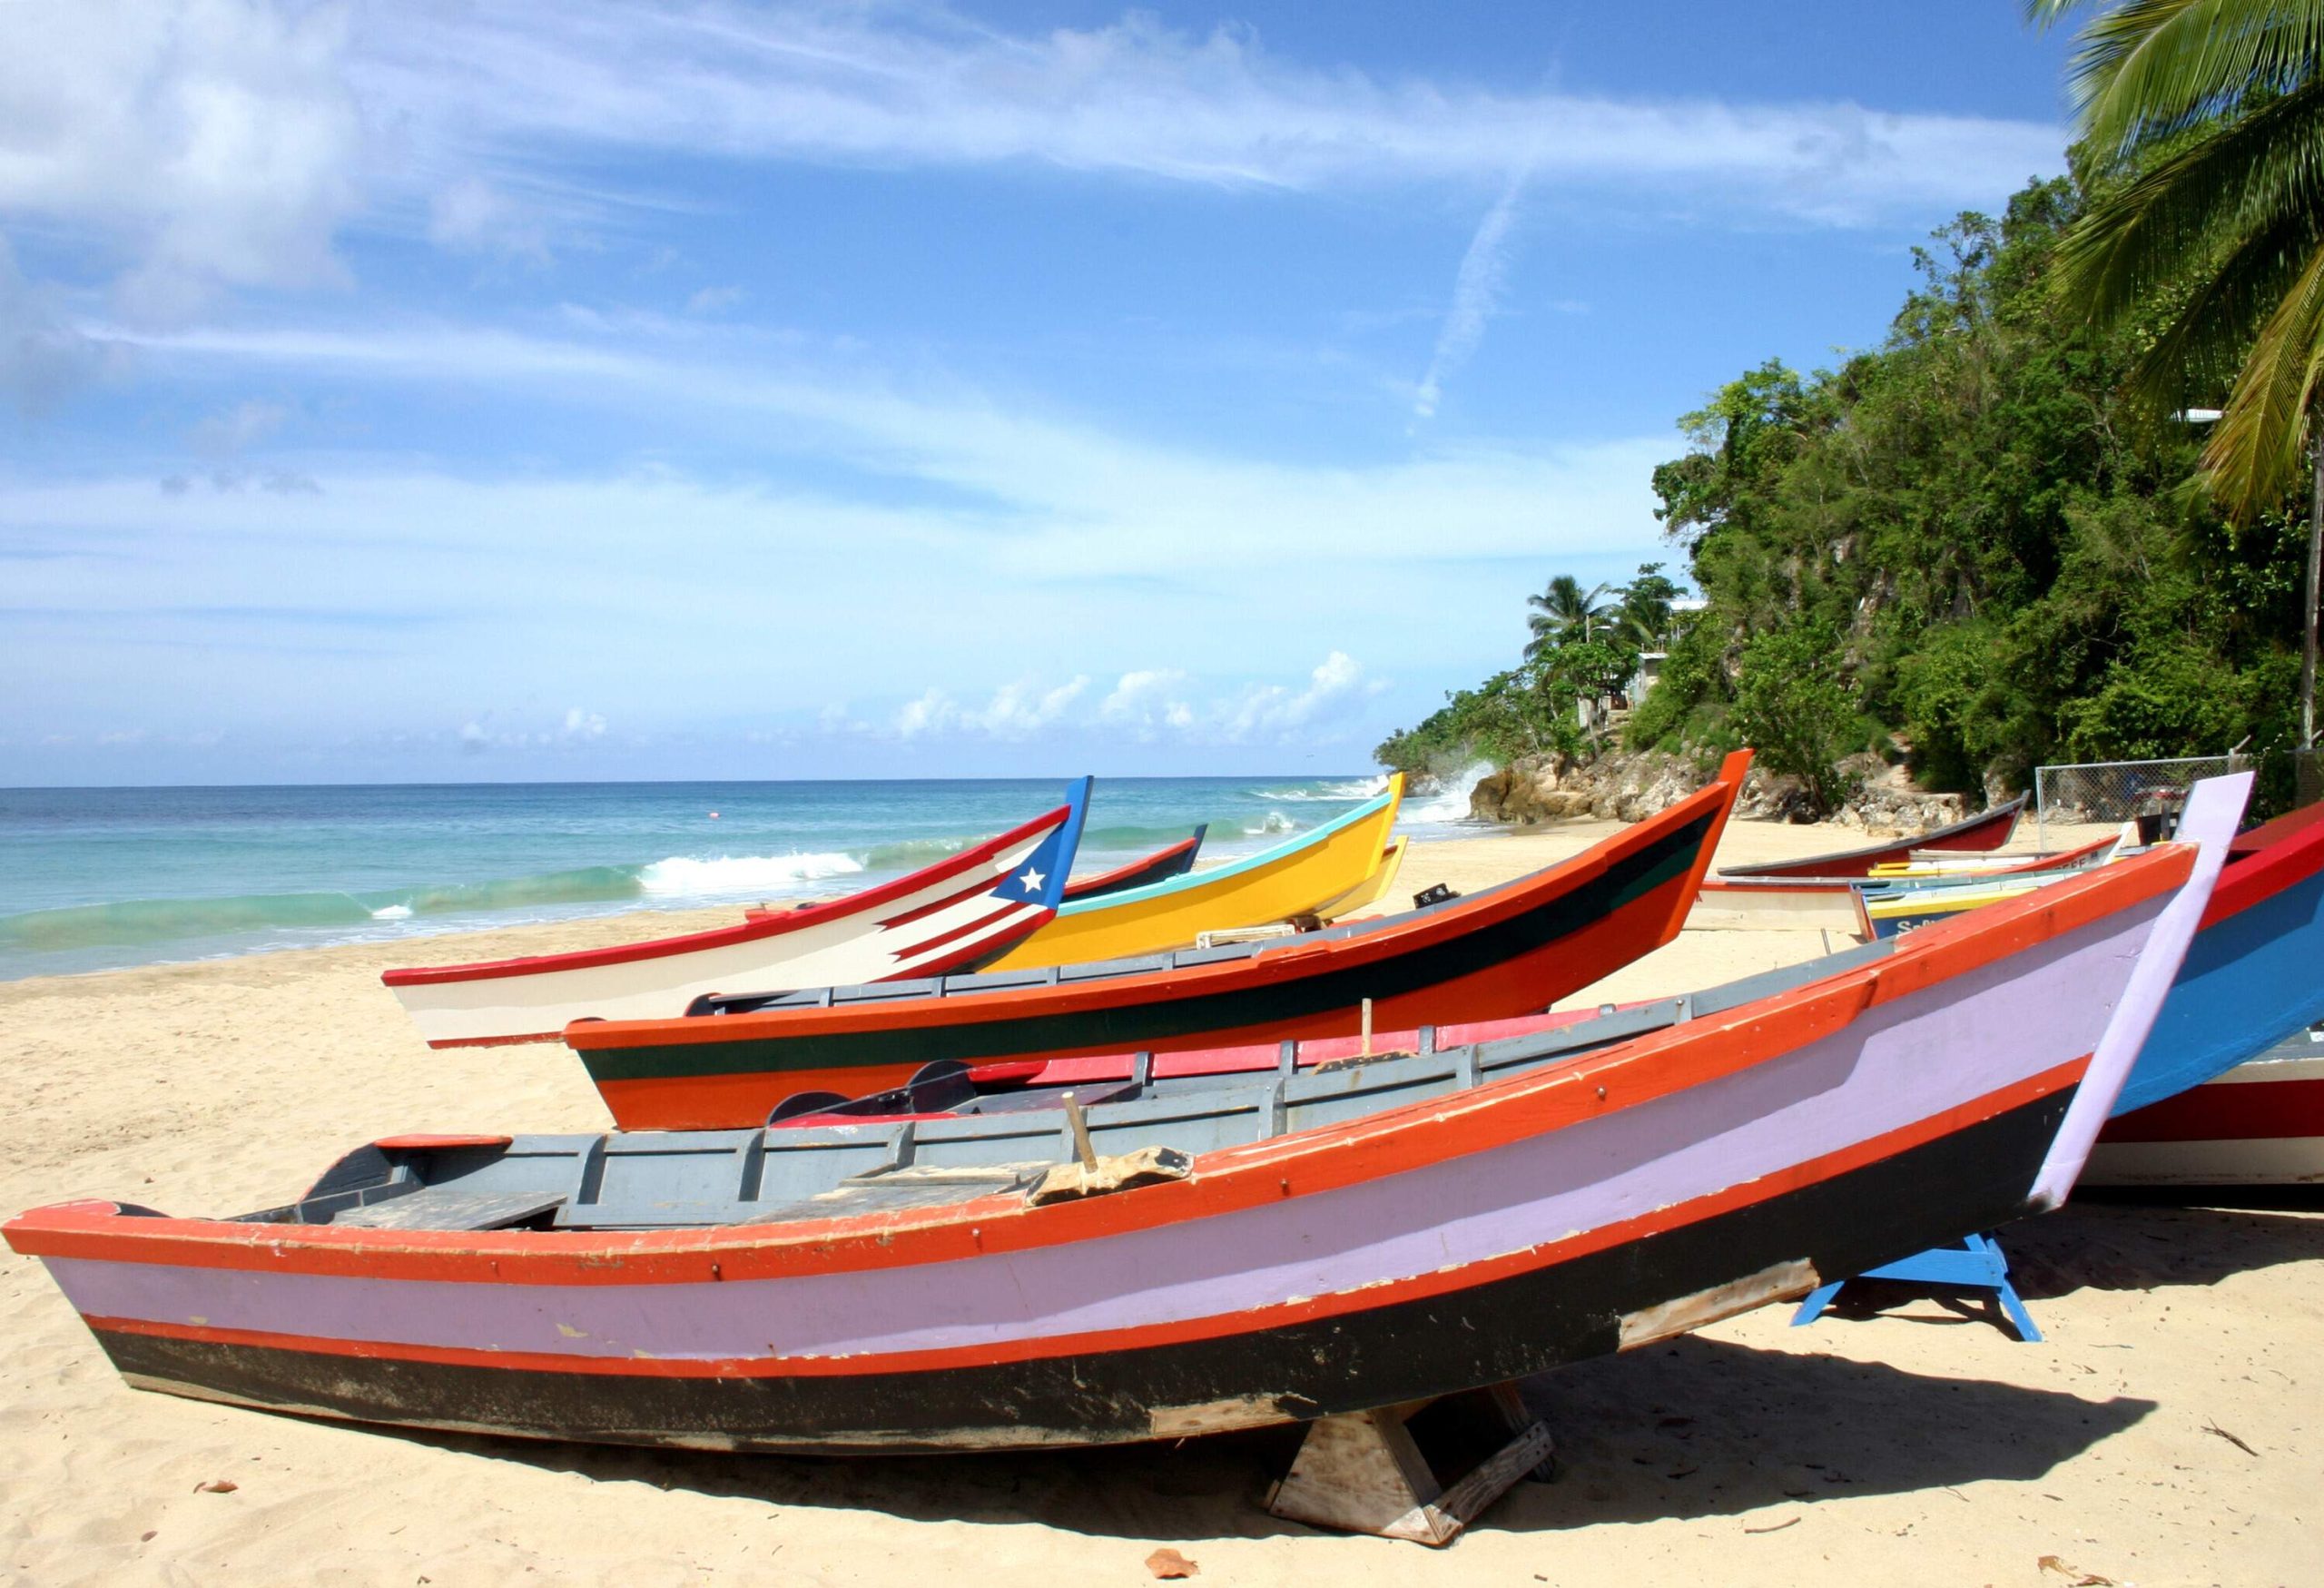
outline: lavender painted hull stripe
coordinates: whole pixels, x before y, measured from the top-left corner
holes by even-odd
[[[2191,790],[2178,827],[2178,841],[2199,845],[2191,873],[2155,921],[2150,951],[2133,965],[2120,1003],[2093,1056],[2092,1063],[2037,1178],[2031,1203],[2037,1211],[2063,1205],[2136,1062],[2197,931],[2247,804],[2256,774],[2247,772],[2202,780]]]
[[[668,1285],[491,1286],[50,1259],[52,1273],[80,1311],[95,1316],[388,1343],[608,1357],[763,1358],[934,1350],[1215,1317],[1492,1258],[1722,1190],[1928,1118],[2092,1052],[2108,1024],[2128,968],[2167,901],[2159,899],[2013,960],[1873,1011],[1834,1036],[1737,1075],[1541,1136],[1335,1191],[1069,1246],[947,1263],[937,1284],[926,1266],[687,1287],[678,1306]]]

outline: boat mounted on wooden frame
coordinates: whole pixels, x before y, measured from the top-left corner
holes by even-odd
[[[1314,913],[1363,887],[1383,866],[1403,794],[1403,774],[1392,774],[1383,792],[1322,825],[1265,851],[1158,883],[1061,905],[1055,918],[990,962],[995,972],[1090,962],[1193,946],[1204,932],[1265,925]]]
[[[1750,762],[1738,751],[1706,788],[1571,859],[1511,883],[1420,910],[1265,943],[1232,944],[1135,960],[787,993],[704,999],[678,1020],[575,1022],[565,1034],[623,1129],[695,1129],[753,1126],[786,1096],[813,1090],[851,1097],[899,1085],[929,1063],[1050,1057],[1145,1048],[1156,1052],[1356,1032],[1368,1006],[1384,1025],[1411,1025],[1534,1012],[1671,940],[1679,930]]]
[[[1722,867],[1719,873],[1724,878],[1782,877],[1788,878],[1832,878],[1869,876],[1876,867],[1909,862],[1915,853],[1987,853],[2000,848],[2011,839],[2026,799],[2022,795],[1974,815],[1920,835],[1799,860]]]
[[[794,910],[754,914],[738,925],[609,948],[447,966],[389,970],[381,977],[432,1048],[552,1041],[575,1019],[677,1015],[696,997],[725,988],[796,987],[928,976],[988,962],[1055,916],[1083,826],[1091,779],[1073,784],[1066,804],[1024,824],[893,881]]]
[[[1658,1023],[1637,1011],[1519,1038],[1311,1073],[1157,1085],[1118,1101],[1029,1094],[948,1118],[828,1121],[722,1132],[389,1139],[347,1156],[296,1203],[230,1220],[179,1218],[114,1202],[64,1203],[10,1221],[8,1243],[42,1261],[129,1383],[220,1402],[389,1424],[573,1440],[784,1452],[939,1451],[1077,1445],[1179,1437],[1417,1402],[1651,1342],[2062,1201],[2133,1057],[2200,913],[2240,795],[2196,791],[2176,843],[1892,944],[1853,950],[1773,991],[1708,995]]]

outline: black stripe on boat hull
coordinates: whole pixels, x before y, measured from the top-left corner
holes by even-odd
[[[678,1379],[416,1363],[100,1332],[119,1371],[149,1386],[255,1406],[371,1421],[600,1443],[661,1444],[789,1453],[1054,1446],[1128,1441],[1370,1408],[1506,1381],[1617,1349],[1622,1317],[1805,1258],[1824,1278],[1857,1273],[2019,1215],[2072,1095],[2069,1090],[1827,1181],[1662,1234],[1463,1291],[1254,1334],[1083,1356],[921,1372],[787,1378]],[[1168,1408],[1210,1408],[1199,1428],[1169,1423]]]
[[[787,1035],[723,1041],[582,1050],[580,1055],[594,1082],[668,1080],[692,1076],[839,1070],[862,1066],[913,1066],[941,1059],[965,1062],[1088,1049],[1119,1049],[1338,1011],[1353,1012],[1365,998],[1383,1001],[1444,983],[1549,946],[1620,911],[1690,870],[1709,832],[1708,814],[1573,890],[1501,922],[1374,963],[1196,997],[1157,998],[1108,1009],[979,1022],[942,1021],[909,1030]]]

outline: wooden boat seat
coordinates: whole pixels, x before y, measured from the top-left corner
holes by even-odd
[[[809,1198],[755,1210],[736,1223],[759,1224],[834,1218],[945,1206],[990,1195],[1020,1195],[1037,1185],[1054,1165],[1051,1161],[971,1167],[913,1167],[870,1171]]]
[[[331,1225],[407,1230],[490,1230],[520,1225],[562,1207],[567,1199],[563,1193],[516,1192],[491,1194],[463,1193],[448,1189],[428,1188],[342,1210],[330,1219]]]

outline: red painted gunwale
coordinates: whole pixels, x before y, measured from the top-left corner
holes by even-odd
[[[2079,1081],[2089,1062],[2087,1054],[1967,1103],[1751,1181],[1499,1257],[1324,1296],[1183,1320],[910,1351],[715,1359],[588,1356],[352,1340],[94,1316],[84,1318],[92,1329],[363,1357],[524,1370],[651,1377],[852,1376],[1149,1347],[1257,1332],[1462,1290],[1686,1226],[1846,1173],[1950,1133],[1964,1125],[2038,1100]],[[990,1198],[1009,1208],[1020,1205],[1013,1198]]]
[[[859,1007],[802,1008],[701,1019],[576,1022],[564,1032],[567,1044],[579,1051],[737,1042],[762,1034],[797,1036],[905,1031],[935,1021],[960,1025],[1006,1021],[1031,1013],[1081,1013],[1171,998],[1206,995],[1234,985],[1299,979],[1326,970],[1358,967],[1472,932],[1535,907],[1543,897],[1564,893],[1605,872],[1613,863],[1711,811],[1712,821],[1693,866],[1682,880],[1682,900],[1689,903],[1716,848],[1741,781],[1748,753],[1737,753],[1710,784],[1605,844],[1513,883],[1472,896],[1431,912],[1395,919],[1351,937],[1287,942],[1246,959],[1084,981],[1047,984],[954,999],[898,999]],[[1630,959],[1659,944],[1649,940],[1630,948]],[[1631,907],[1659,896],[1674,884],[1667,884]],[[1491,967],[1455,984],[1492,975]]]
[[[755,913],[739,924],[628,945],[447,966],[391,969],[381,973],[386,986],[419,985],[484,980],[645,961],[773,937],[838,918],[860,914],[990,863],[994,856],[1066,821],[1071,807],[1062,806],[1024,824],[921,870],[862,891],[790,911]]]
[[[2238,836],[2230,844],[2228,859],[2201,922],[2206,927],[2252,907],[2324,870],[2324,802],[2286,814]]]
[[[2185,883],[2194,862],[2191,846],[2169,845],[1913,934],[1893,954],[1715,1018],[1685,1023],[1544,1070],[1344,1123],[1204,1155],[1197,1175],[1128,1195],[1030,1208],[1019,1198],[996,1197],[940,1208],[778,1225],[637,1232],[392,1231],[123,1216],[113,1202],[74,1202],[30,1211],[4,1226],[10,1246],[25,1255],[237,1269],[491,1284],[569,1285],[690,1283],[884,1268],[1079,1242],[1354,1184],[1531,1137],[1742,1071],[1845,1027],[1868,1011],[2137,906]]]

